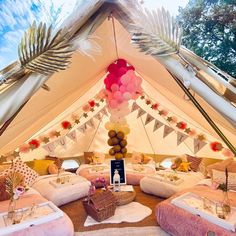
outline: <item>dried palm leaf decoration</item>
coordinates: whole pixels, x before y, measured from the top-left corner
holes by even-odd
[[[62,29],[57,32],[53,37],[52,34],[52,25],[47,30],[45,22],[44,24],[40,23],[37,27],[35,21],[25,33],[18,47],[18,54],[21,65],[25,68],[31,71],[40,73],[45,75],[49,75],[60,70],[65,70],[69,64],[69,60],[74,50],[72,49],[68,38],[66,33]]]
[[[139,14],[134,15],[132,18],[135,23],[131,25],[131,33],[133,33],[132,39],[132,43],[139,47],[140,51],[153,55],[164,56],[173,54],[178,53],[181,43],[182,34],[182,30],[176,23],[174,18],[170,16],[169,12],[164,10],[163,7],[160,11],[159,9],[151,11],[147,9],[140,9]]]

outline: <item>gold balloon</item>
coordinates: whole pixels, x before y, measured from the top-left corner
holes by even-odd
[[[121,151],[121,153],[125,154],[126,152],[127,154],[127,148],[122,148]]]
[[[115,155],[115,159],[118,160],[122,160],[123,156],[123,154],[121,153],[116,153]]]
[[[109,138],[107,142],[109,146],[113,146],[113,142],[111,138]]]
[[[127,145],[127,141],[124,139],[120,141],[120,145],[121,147],[125,147]]]
[[[115,137],[117,134],[115,130],[111,130],[108,132],[108,136],[111,138]]]
[[[119,131],[116,136],[118,136],[116,137],[120,139],[120,140],[124,139],[124,135],[125,136],[123,132],[121,131]]]
[[[119,142],[118,138],[115,137],[111,139],[112,141],[112,145],[117,145]]]
[[[113,156],[114,154],[115,156],[115,151],[112,147],[109,151],[109,154]]]
[[[120,152],[121,150],[121,146],[120,145],[116,145],[112,148],[114,148],[115,152]]]

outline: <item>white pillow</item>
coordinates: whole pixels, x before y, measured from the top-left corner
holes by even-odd
[[[170,169],[172,164],[173,164],[173,159],[171,156],[170,158],[166,158],[160,162],[160,166],[166,168]]]
[[[225,175],[225,171],[221,171],[213,169],[212,172],[212,181],[219,183],[219,184],[224,183],[225,183],[226,178]],[[228,172],[228,189],[231,190],[235,190],[236,192],[236,173],[230,172]]]

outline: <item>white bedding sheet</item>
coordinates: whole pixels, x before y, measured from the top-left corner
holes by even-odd
[[[59,206],[78,199],[87,196],[88,190],[89,190],[90,182],[84,178],[73,173],[68,172],[64,172],[61,176],[70,176],[71,180],[71,184],[70,185],[66,185],[60,188],[57,188],[53,186],[50,182],[51,181],[56,180],[57,176],[56,174],[54,175],[49,175],[39,176],[33,185],[32,188],[36,189],[42,196],[51,201],[56,205]]]
[[[189,188],[195,185],[204,178],[203,174],[200,172],[176,172],[169,170],[162,170],[157,172],[158,173],[165,174],[170,175],[168,174],[173,174],[177,175],[180,179],[182,179],[181,183],[177,185],[162,181],[157,177],[155,175],[151,176],[144,177],[140,182],[140,186],[143,191],[147,193],[151,194],[165,198],[168,198],[177,192],[178,192],[184,189]]]

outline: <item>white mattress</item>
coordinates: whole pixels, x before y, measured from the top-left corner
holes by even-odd
[[[157,177],[154,176],[156,175],[144,177],[140,182],[140,186],[142,190],[143,191],[147,193],[151,194],[165,198],[168,198],[177,192],[178,192],[184,189],[189,188],[195,185],[204,178],[203,174],[200,172],[177,172],[177,173],[170,170],[164,170],[158,172],[162,174],[164,173],[167,174],[174,174],[174,173],[181,179],[180,183],[175,185],[168,182],[162,181]]]
[[[32,188],[36,189],[42,196],[51,201],[56,205],[59,206],[65,204],[83,197],[87,196],[90,184],[90,182],[84,178],[75,174],[68,172],[66,172],[61,175],[64,176],[68,175],[72,179],[71,184],[66,184],[65,186],[58,188],[54,186],[49,182],[51,181],[55,181],[57,177],[57,175],[49,175],[39,176],[33,185]]]

